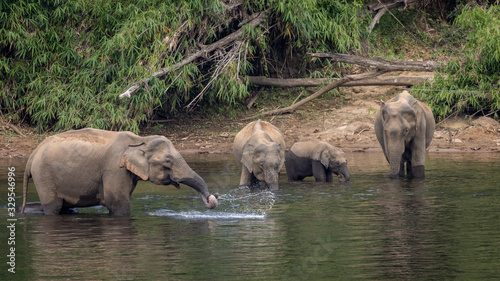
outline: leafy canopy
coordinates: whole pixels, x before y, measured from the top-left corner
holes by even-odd
[[[200,93],[204,93],[203,105],[217,104],[222,107],[235,104],[249,94],[248,86],[239,76],[249,74],[268,74],[274,68],[273,54],[286,47],[298,53],[311,50],[338,51],[343,52],[360,47],[361,23],[356,12],[360,5],[357,1],[300,1],[296,0],[246,1],[235,7],[230,7],[217,0],[199,0],[179,1],[150,0],[120,1],[100,0],[90,1],[84,0],[62,1],[0,0],[0,104],[2,111],[15,121],[23,121],[36,125],[39,130],[62,130],[86,127],[139,131],[139,125],[156,116],[168,116],[181,110]],[[239,41],[221,51],[223,55],[207,54],[208,58],[197,60],[160,79],[148,79],[156,70],[174,65],[197,49],[200,44],[210,44],[238,29],[244,15],[266,10],[268,14],[267,22],[256,28],[246,27],[245,36]],[[137,81],[145,81],[138,92],[129,100],[119,100],[117,96]],[[273,45],[276,29],[289,46]]]

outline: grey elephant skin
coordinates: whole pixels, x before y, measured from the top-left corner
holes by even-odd
[[[75,207],[86,207],[100,205],[107,207],[111,215],[129,215],[131,195],[139,180],[150,181],[158,185],[173,185],[180,189],[179,183],[186,184],[197,191],[208,208],[216,208],[217,200],[215,196],[210,194],[206,183],[197,173],[193,171],[168,139],[162,136],[153,136],[141,137],[129,132],[116,132],[93,129],[81,129],[62,133],[47,138],[34,150],[27,162],[24,176],[23,191],[23,202],[22,213],[25,209],[29,177],[32,177],[39,196],[44,214],[53,215],[64,213],[69,209]]]
[[[257,185],[262,188],[277,189],[278,187],[279,173],[284,163],[285,147],[285,141],[279,129],[267,122],[259,120],[247,124],[236,136],[233,145],[233,151],[236,162],[241,166],[241,171],[240,186],[247,186],[252,187]]]
[[[333,174],[337,175],[339,181],[349,182],[350,176],[345,155],[342,149],[333,146],[326,142],[310,139],[306,139],[295,143],[286,153],[285,158],[285,164],[287,176],[289,181],[298,181],[310,176],[313,176],[317,182],[333,182]]]
[[[423,178],[425,175],[425,165],[426,149],[430,144],[434,135],[435,125],[434,117],[429,107],[425,104],[417,100],[410,94],[406,90],[386,102],[382,102],[375,120],[375,132],[386,158],[390,165],[390,174],[391,178],[405,177],[405,163],[406,165],[406,176],[409,178]]]

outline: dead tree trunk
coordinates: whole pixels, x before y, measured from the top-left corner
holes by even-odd
[[[348,75],[334,82],[329,84],[313,94],[306,98],[285,108],[273,110],[261,113],[244,119],[245,120],[249,120],[265,116],[280,114],[292,113],[298,107],[340,86],[348,82],[353,81],[375,77],[381,75],[387,71],[378,71],[374,72],[354,75]]]
[[[376,68],[380,70],[393,71],[433,71],[438,69],[441,67],[441,63],[436,61],[424,61],[420,62],[416,61],[408,61],[396,62],[363,57],[352,55],[341,54],[333,53],[308,53],[311,57],[328,58],[332,59],[334,61],[352,64],[356,64],[368,67],[372,67]]]
[[[432,75],[425,75],[421,76],[382,76],[347,82],[341,85],[341,87],[368,86],[381,86],[385,85],[402,86],[410,86],[418,84],[422,84],[428,81],[432,81],[434,76]],[[339,80],[339,78],[320,78],[316,79],[310,78],[288,79],[268,78],[264,76],[246,76],[247,82],[257,85],[272,87],[315,87],[325,85]]]

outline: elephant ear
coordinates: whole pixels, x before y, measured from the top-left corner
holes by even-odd
[[[253,153],[254,149],[253,145],[249,144],[248,144],[244,147],[243,152],[241,162],[247,169],[251,174],[253,171],[252,166],[253,168]]]
[[[149,176],[149,164],[144,150],[139,147],[145,143],[138,145],[130,145],[128,149],[123,153],[121,160],[120,167],[125,167],[131,172],[137,175],[143,180],[148,180]]]
[[[330,167],[329,166],[329,162],[330,156],[327,150],[323,149],[318,149],[314,151],[313,155],[313,159],[321,162],[322,165],[326,168]]]

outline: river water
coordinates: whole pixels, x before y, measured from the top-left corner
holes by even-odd
[[[219,207],[207,211],[196,192],[185,185],[179,189],[140,182],[132,197],[132,216],[125,218],[108,217],[106,209],[97,207],[80,209],[80,214],[59,216],[28,215],[16,214],[14,235],[6,226],[0,228],[0,280],[257,280],[492,280],[500,277],[500,153],[432,153],[427,156],[425,180],[391,180],[388,176],[389,168],[382,153],[347,153],[351,183],[316,184],[312,179],[298,183],[288,183],[284,172],[280,178],[280,189],[276,191],[251,191],[237,187],[240,173],[231,155],[199,155],[185,157],[190,166],[206,180],[212,192],[219,192]],[[0,163],[0,214],[1,223],[8,226],[8,167],[16,167],[16,204],[22,202],[22,176],[26,159]],[[11,247],[15,250],[15,273],[9,272],[8,255],[12,256]],[[28,201],[38,201],[35,189],[31,181]],[[15,246],[8,244],[13,234]]]

